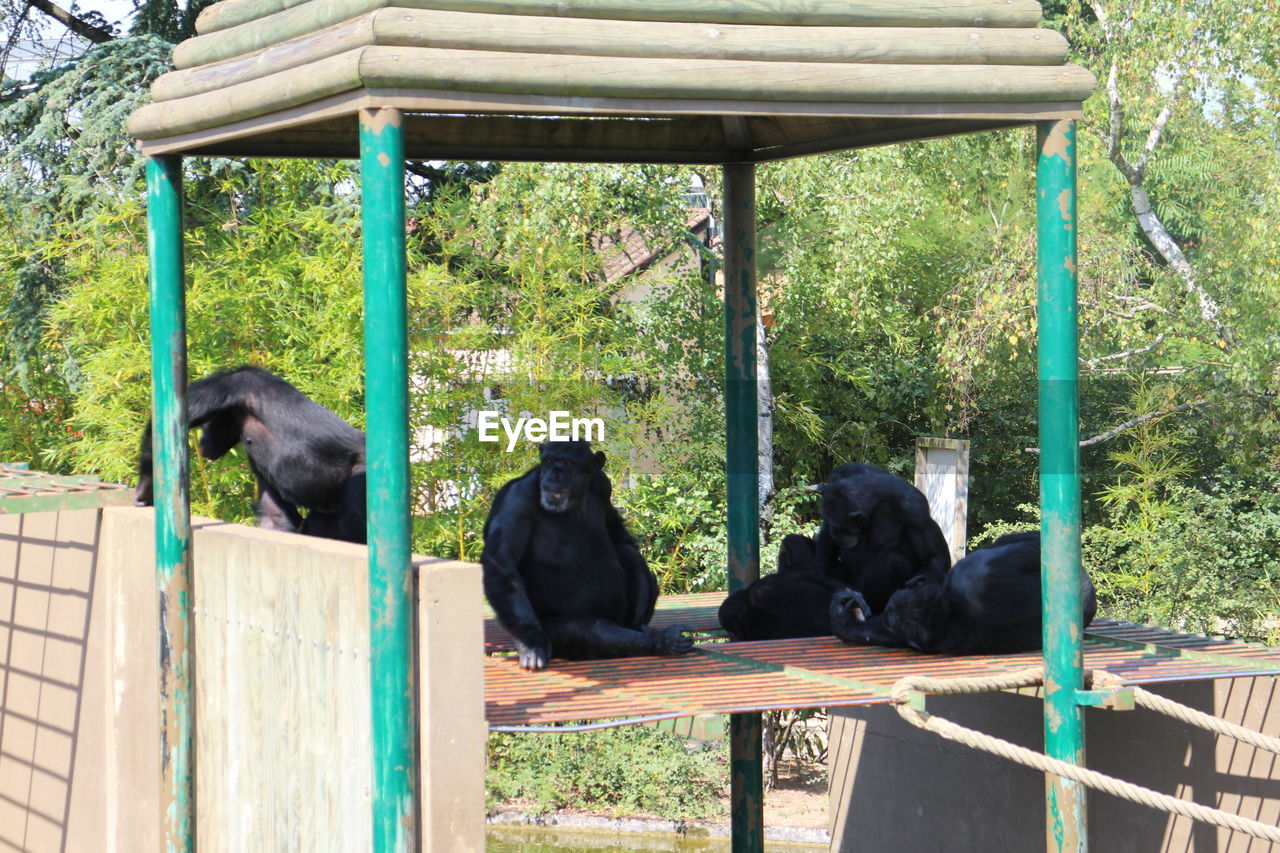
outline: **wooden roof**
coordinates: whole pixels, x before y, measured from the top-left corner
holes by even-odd
[[[1056,31],[1039,28],[1040,7],[1030,0],[608,0],[222,0],[200,14],[197,36],[176,46],[174,68],[152,86],[153,103],[134,112],[128,125],[146,153],[210,153],[238,155],[356,157],[358,109],[392,107],[404,110],[406,152],[409,158],[713,163],[758,161],[1078,116],[1096,81],[1087,69],[1063,64],[1067,43]]]

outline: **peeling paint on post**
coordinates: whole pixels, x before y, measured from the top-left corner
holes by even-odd
[[[1039,279],[1038,328],[1040,471],[1042,522],[1042,593],[1045,681],[1045,751],[1049,756],[1077,764],[1084,764],[1083,714],[1076,697],[1083,684],[1080,575],[1081,571],[1081,517],[1079,464],[1076,239],[1076,163],[1074,122],[1056,121],[1037,125],[1039,152],[1037,176],[1038,257]],[[1046,779],[1046,850],[1082,853],[1087,849],[1085,793],[1080,784],[1049,775]]]
[[[148,223],[154,480],[156,547],[156,575],[159,599],[159,650],[161,746],[161,842],[168,853],[195,849],[194,674],[192,669],[189,480],[186,397],[186,344],[183,258],[181,157],[147,158]]]
[[[756,345],[757,300],[756,267],[755,170],[752,164],[732,164],[724,166],[724,273],[726,388],[726,456],[728,579],[730,590],[740,589],[759,577],[758,412]],[[763,851],[762,731],[760,714],[732,714],[730,720],[732,853],[759,853]]]
[[[414,636],[409,501],[407,329],[404,189],[405,171],[401,114],[397,109],[361,110],[360,116],[366,376],[367,490],[370,602],[370,662],[373,786],[373,849],[379,853],[404,853],[416,849],[415,832],[415,691],[413,665]]]

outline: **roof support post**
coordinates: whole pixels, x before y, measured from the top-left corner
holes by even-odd
[[[161,836],[165,851],[176,853],[195,850],[195,703],[191,620],[192,590],[190,557],[189,470],[186,397],[187,379],[182,213],[182,158],[166,155],[146,160],[152,386],[152,437],[156,575],[159,597],[161,704]]]
[[[751,164],[724,165],[724,246],[726,462],[728,577],[730,591],[740,589],[759,577],[758,410],[756,345],[758,317],[756,267],[755,165]],[[763,853],[762,732],[760,714],[732,714],[730,720],[732,853]]]
[[[359,115],[361,160],[366,383],[367,479],[370,621],[370,664],[373,786],[372,801],[373,849],[379,853],[405,853],[415,849],[416,703],[413,666],[414,615],[410,543],[408,440],[407,304],[406,289],[403,114],[395,109],[364,109]]]
[[[1037,124],[1038,318],[1039,423],[1042,556],[1042,597],[1045,680],[1045,749],[1048,756],[1078,764],[1084,764],[1083,711],[1078,700],[1083,685],[1081,567],[1081,505],[1079,468],[1076,189],[1075,127],[1072,121],[1062,120]],[[1046,850],[1061,853],[1084,853],[1087,849],[1085,788],[1056,776],[1046,776]]]

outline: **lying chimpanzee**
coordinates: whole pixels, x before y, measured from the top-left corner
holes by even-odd
[[[731,594],[720,608],[720,622],[732,638],[754,640],[831,634],[830,607],[832,595],[841,590],[855,588],[872,608],[883,609],[892,594],[915,576],[941,578],[950,565],[948,546],[936,522],[930,516],[926,498],[908,482],[871,464],[848,464],[835,469],[819,490],[822,495],[822,524],[815,541],[793,534],[785,538],[780,549],[778,573],[760,578],[745,589]]]
[[[677,628],[655,629],[648,626],[657,598],[657,583],[611,501],[611,484],[604,471],[605,453],[593,453],[587,441],[545,442],[540,449],[540,465],[503,485],[494,498],[484,529],[484,547],[481,558],[485,594],[498,620],[516,638],[521,668],[542,669],[552,657],[583,659],[651,654],[670,655],[691,652],[693,642]]]
[[[202,427],[199,445],[204,458],[216,461],[238,443],[243,443],[260,490],[256,510],[260,527],[363,543],[366,539],[365,480],[365,435],[327,409],[322,407],[280,377],[258,367],[244,366],[210,375],[189,385],[187,395],[190,428]],[[148,421],[140,446],[138,483],[134,503],[143,507],[153,503],[152,424]],[[310,511],[305,519],[300,515],[299,506]]]
[[[952,654],[995,654],[1031,651],[1041,648],[1040,533],[1033,531],[1002,536],[991,545],[963,557],[943,578],[919,576],[893,595],[883,613],[867,606],[854,589],[836,593],[831,604],[831,625],[836,636],[851,644],[908,647],[929,653]],[[1096,598],[1092,583],[1082,571],[1080,580],[1083,603],[1082,626],[1087,628],[1096,613]]]
[[[784,538],[780,546],[776,573],[763,576],[746,587],[730,594],[718,610],[719,622],[732,640],[760,640],[831,635],[830,606],[834,593],[849,588],[844,584],[823,575],[817,562],[814,541],[808,537],[791,533]]]

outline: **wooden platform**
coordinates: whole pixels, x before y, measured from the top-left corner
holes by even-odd
[[[855,706],[886,703],[892,683],[907,675],[925,674],[938,677],[973,676],[1009,672],[1041,664],[1039,652],[1012,655],[949,657],[881,647],[851,647],[834,638],[729,643],[711,640],[699,644],[694,654],[677,658],[650,657],[578,662],[554,660],[547,669],[533,674],[520,670],[513,656],[501,652],[510,648],[510,639],[491,619],[486,622],[485,718],[491,730],[606,720],[618,725],[644,720],[675,718],[710,713],[759,712],[794,708]],[[1136,685],[1280,674],[1280,649],[1175,632],[1100,618],[1086,631],[1085,668],[1105,669]],[[654,625],[678,624],[713,638],[717,630],[716,615],[722,592],[661,598]]]

